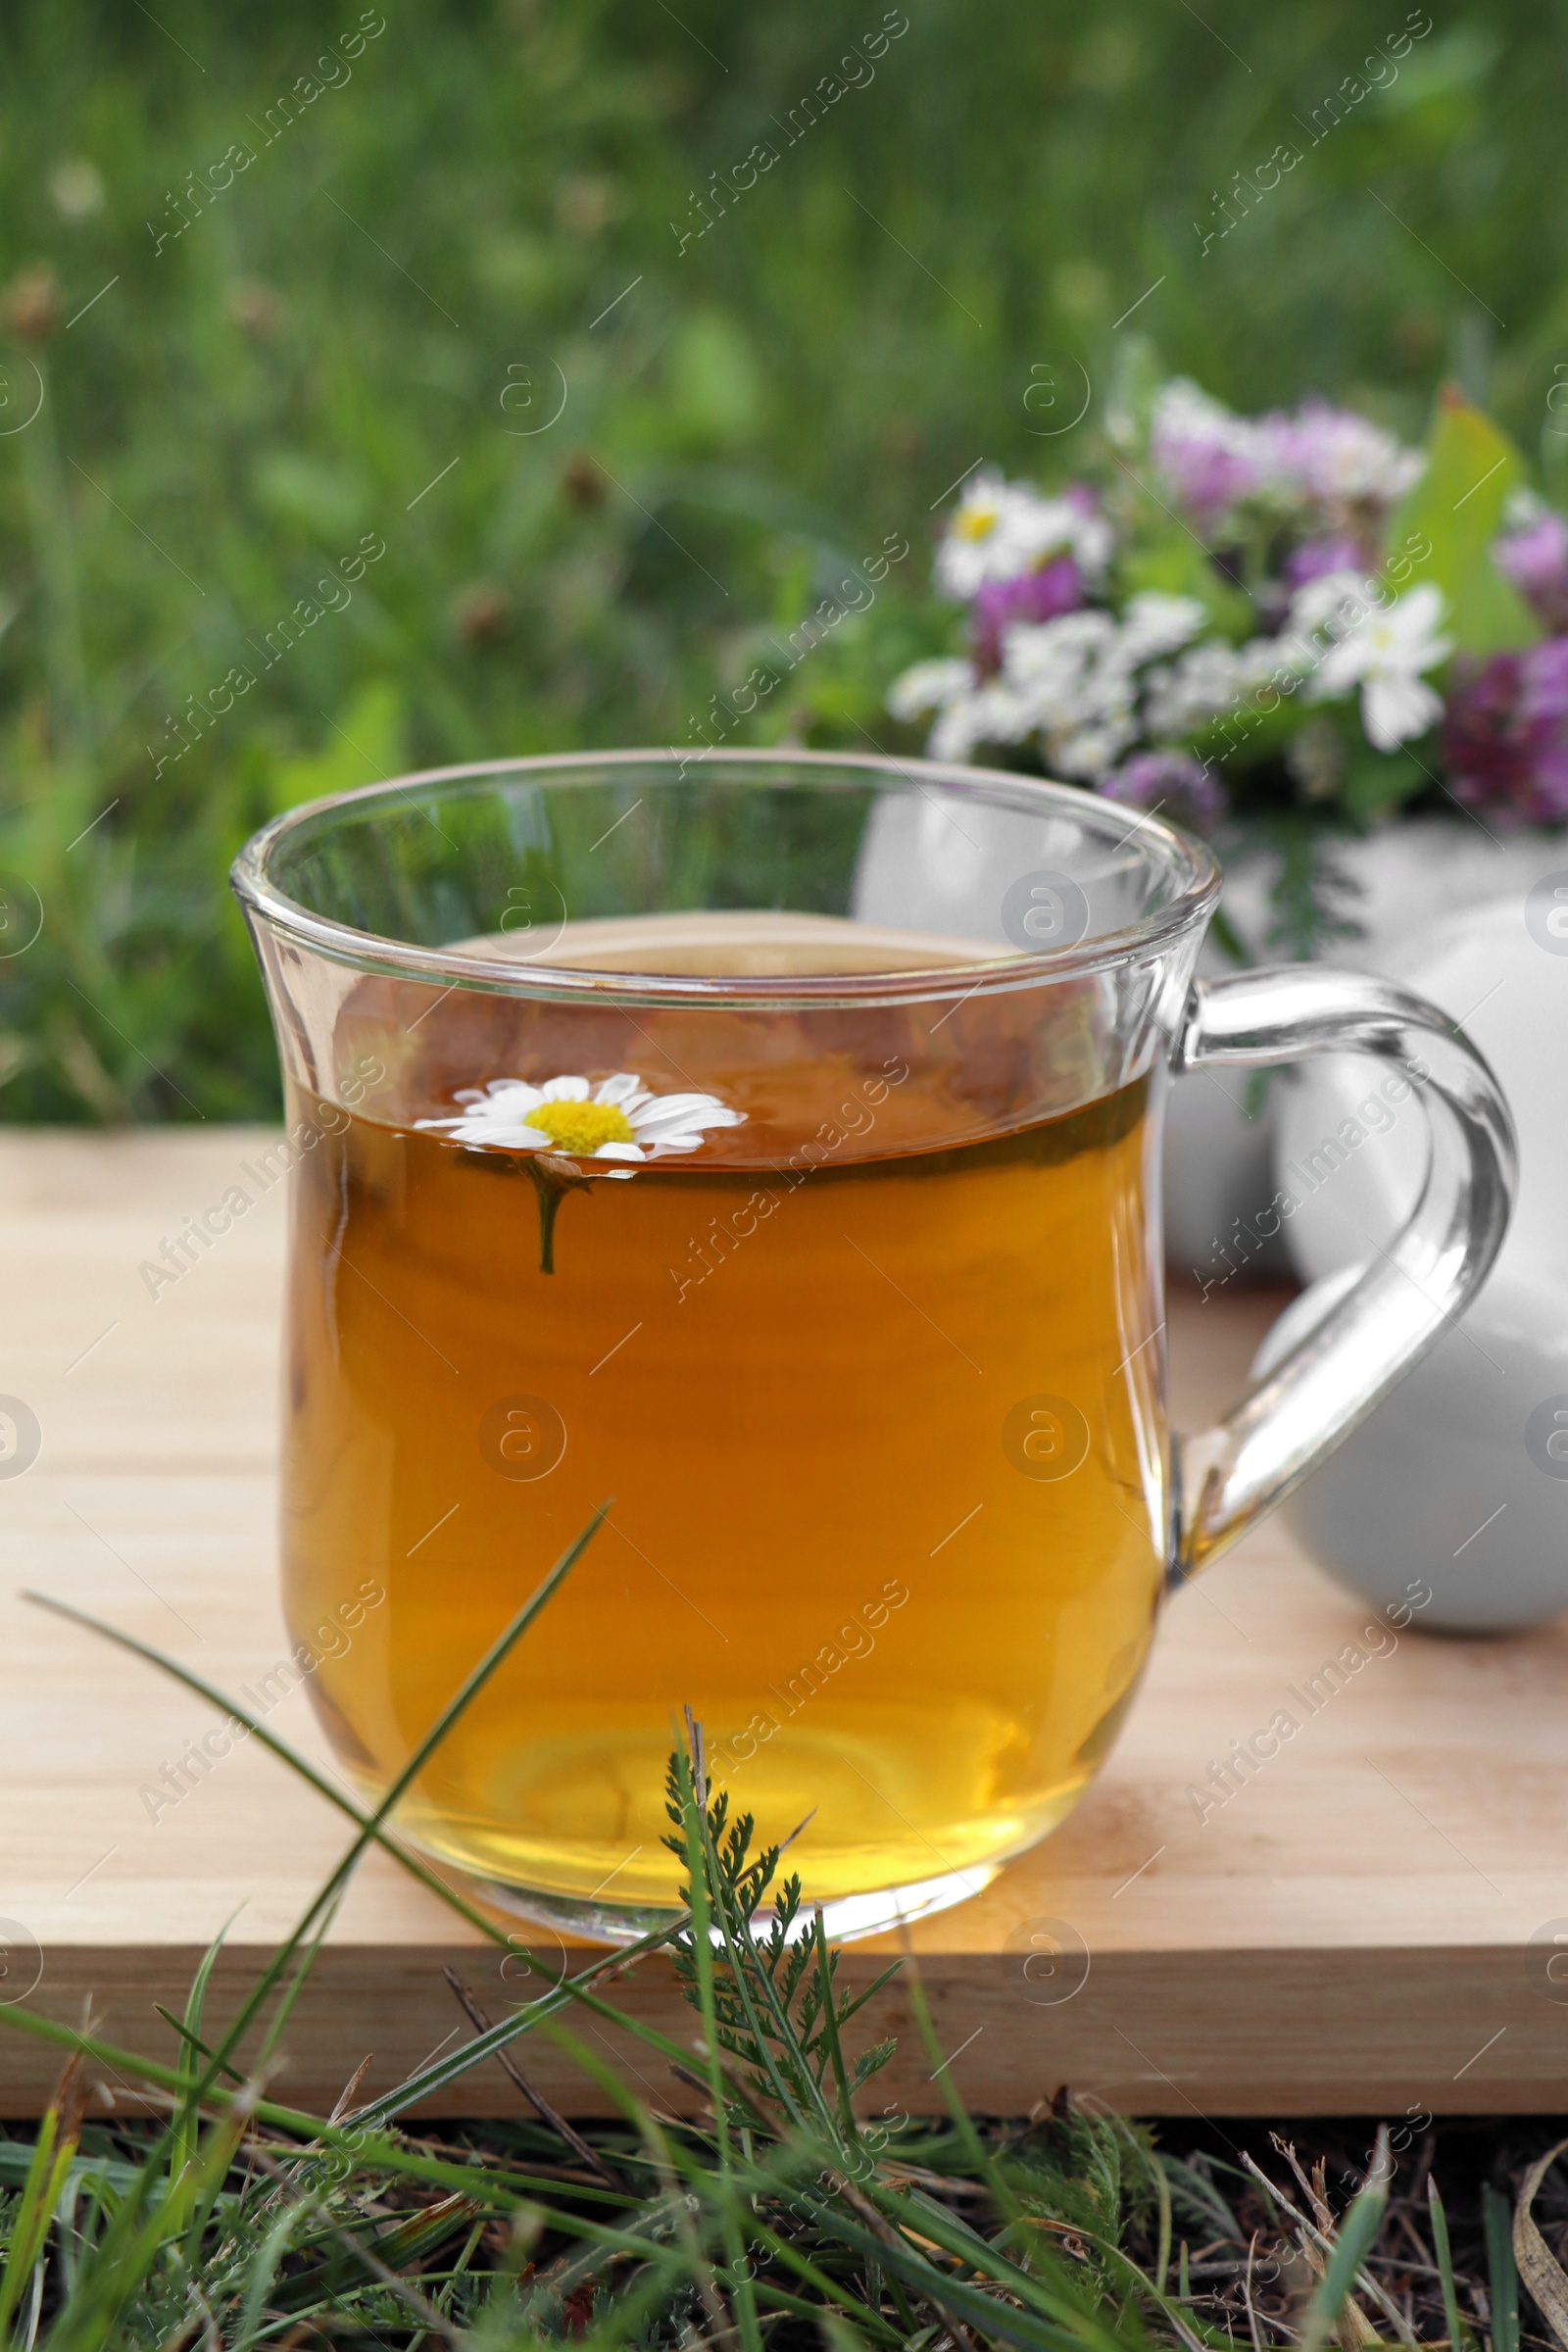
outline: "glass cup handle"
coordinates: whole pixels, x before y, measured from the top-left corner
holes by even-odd
[[[1259,970],[1194,985],[1171,1064],[1177,1073],[1289,1062],[1329,1052],[1376,1055],[1396,1068],[1425,1104],[1432,1147],[1424,1190],[1406,1225],[1385,1249],[1368,1236],[1370,1263],[1343,1300],[1217,1425],[1177,1442],[1175,1580],[1196,1573],[1290,1493],[1384,1397],[1472,1297],[1493,1264],[1507,1226],[1518,1171],[1509,1108],[1487,1063],[1453,1021],[1420,997],[1371,977],[1305,965]],[[1263,1216],[1293,1214],[1278,1192]]]

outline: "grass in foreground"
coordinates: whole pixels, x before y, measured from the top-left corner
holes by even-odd
[[[1568,2281],[1532,2211],[1555,2238],[1568,2206],[1547,2155],[1529,2165],[1514,2199],[1488,2179],[1447,2217],[1432,2168],[1431,2119],[1398,2128],[1402,2168],[1383,2127],[1356,2162],[1327,2147],[1308,2168],[1277,2137],[1261,2163],[1215,2128],[1178,2156],[1142,2128],[1057,2097],[1023,2121],[979,2125],[964,2112],[937,2047],[912,1959],[854,1997],[841,1989],[820,1916],[803,1913],[800,1885],[708,1788],[700,1725],[669,1761],[667,1842],[684,1870],[683,1912],[669,1930],[560,1979],[494,2027],[453,1979],[475,2037],[358,2108],[351,2080],[330,2118],[302,2113],[266,2095],[289,2014],[359,1859],[378,1842],[495,1943],[508,1936],[404,1849],[386,1823],[401,1793],[564,1579],[599,1524],[596,1517],[480,1661],[374,1811],[365,1812],[261,1726],[257,1733],[358,1824],[342,1859],[220,2035],[204,2024],[215,1944],[177,2020],[173,2064],[142,2057],[21,2009],[8,2020],[67,2053],[60,2090],[33,2137],[0,2139],[0,2352],[365,2343],[491,2351],[569,2340],[599,2352],[720,2343],[755,2352],[802,2344],[841,2352],[1117,2352],[1442,2345],[1453,2352],[1522,2352],[1520,2276],[1556,2342],[1568,2345]],[[935,2119],[879,2111],[875,2081],[894,2045],[850,2048],[857,2014],[900,1973],[946,2106]],[[446,2129],[399,2122],[497,2058],[538,2120]],[[689,2039],[672,2039],[615,2007],[612,1981],[662,1945],[694,2013]],[[529,2084],[524,2044],[531,2034],[565,2049],[615,2112],[614,2123],[573,2128]],[[140,2086],[147,2115],[129,2122],[85,2121],[90,2082],[104,2069]],[[636,2090],[576,2031],[606,2023],[639,2042]],[[661,2079],[698,2094],[698,2113],[683,2121],[644,2093]],[[158,1661],[189,1686],[220,1698],[172,1660]]]

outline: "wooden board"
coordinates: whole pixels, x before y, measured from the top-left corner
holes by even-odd
[[[1568,1929],[1568,1627],[1497,1642],[1404,1637],[1351,1679],[1238,1795],[1200,1819],[1189,1791],[1366,1624],[1368,1612],[1302,1559],[1277,1526],[1258,1535],[1172,1603],[1135,1717],[1097,1786],[1065,1828],[970,1904],[917,1926],[911,1935],[955,2078],[975,2109],[1019,2112],[1060,2083],[1142,2114],[1540,2110],[1568,2102],[1568,1987],[1547,1976],[1555,1928]],[[137,1272],[188,1214],[217,1202],[269,1139],[252,1130],[115,1137],[14,1135],[0,1144],[1,1389],[38,1416],[42,1451],[25,1475],[0,1478],[0,1915],[8,1919],[0,1994],[77,2023],[88,2000],[101,2032],[127,2046],[172,2055],[153,2002],[177,2003],[207,1940],[237,1912],[217,1984],[227,2001],[344,1844],[342,1821],[263,1752],[237,1751],[154,1822],[138,1793],[211,1718],[161,1677],[16,1599],[30,1583],[111,1617],[236,1690],[284,1653],[274,1588],[274,1385],[286,1179],[156,1300]],[[368,2094],[463,2032],[440,1967],[455,1961],[495,2015],[517,1997],[516,1971],[375,1855],[360,1876],[291,2030],[276,2091],[326,2104],[368,2051]],[[1181,1418],[1196,1420],[1233,1394],[1278,1298],[1172,1300],[1172,1340]],[[34,2042],[0,2030],[0,2115],[35,2112],[56,2067]],[[928,2110],[937,2098],[896,1992],[885,2009],[902,2048],[878,2099]],[[660,1966],[624,1984],[624,2003],[689,2039],[692,2021]],[[445,2100],[447,2112],[508,2112],[516,2100],[493,2066]],[[564,2060],[540,2047],[529,2061],[564,2106],[592,2113],[597,2101]],[[304,1696],[291,1693],[273,1719],[300,1746],[321,1753]],[[637,2062],[658,2102],[681,2102],[641,2052]],[[882,1965],[886,1945],[854,1946],[852,1973]]]

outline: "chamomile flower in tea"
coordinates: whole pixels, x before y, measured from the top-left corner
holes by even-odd
[[[618,1071],[594,1086],[581,1075],[561,1075],[538,1086],[517,1078],[491,1079],[484,1089],[461,1089],[452,1099],[466,1106],[459,1116],[416,1121],[418,1128],[445,1132],[453,1142],[472,1148],[545,1152],[568,1157],[636,1163],[699,1150],[707,1129],[744,1124],[745,1116],[710,1094],[694,1092],[661,1096],[644,1087],[638,1075]],[[630,1177],[631,1166],[601,1169],[606,1176]]]

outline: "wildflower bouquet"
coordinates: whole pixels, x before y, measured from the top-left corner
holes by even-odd
[[[1568,526],[1526,486],[1521,459],[1499,429],[1452,390],[1442,393],[1425,451],[1411,449],[1358,414],[1310,398],[1292,411],[1244,417],[1181,378],[1159,387],[1138,420],[1115,407],[1095,466],[1050,494],[986,467],[969,478],[936,554],[937,590],[967,609],[967,651],[906,669],[887,698],[895,717],[928,721],[932,757],[1033,767],[1213,834],[1227,854],[1359,831],[1415,806],[1475,813],[1490,829],[1568,819]]]

